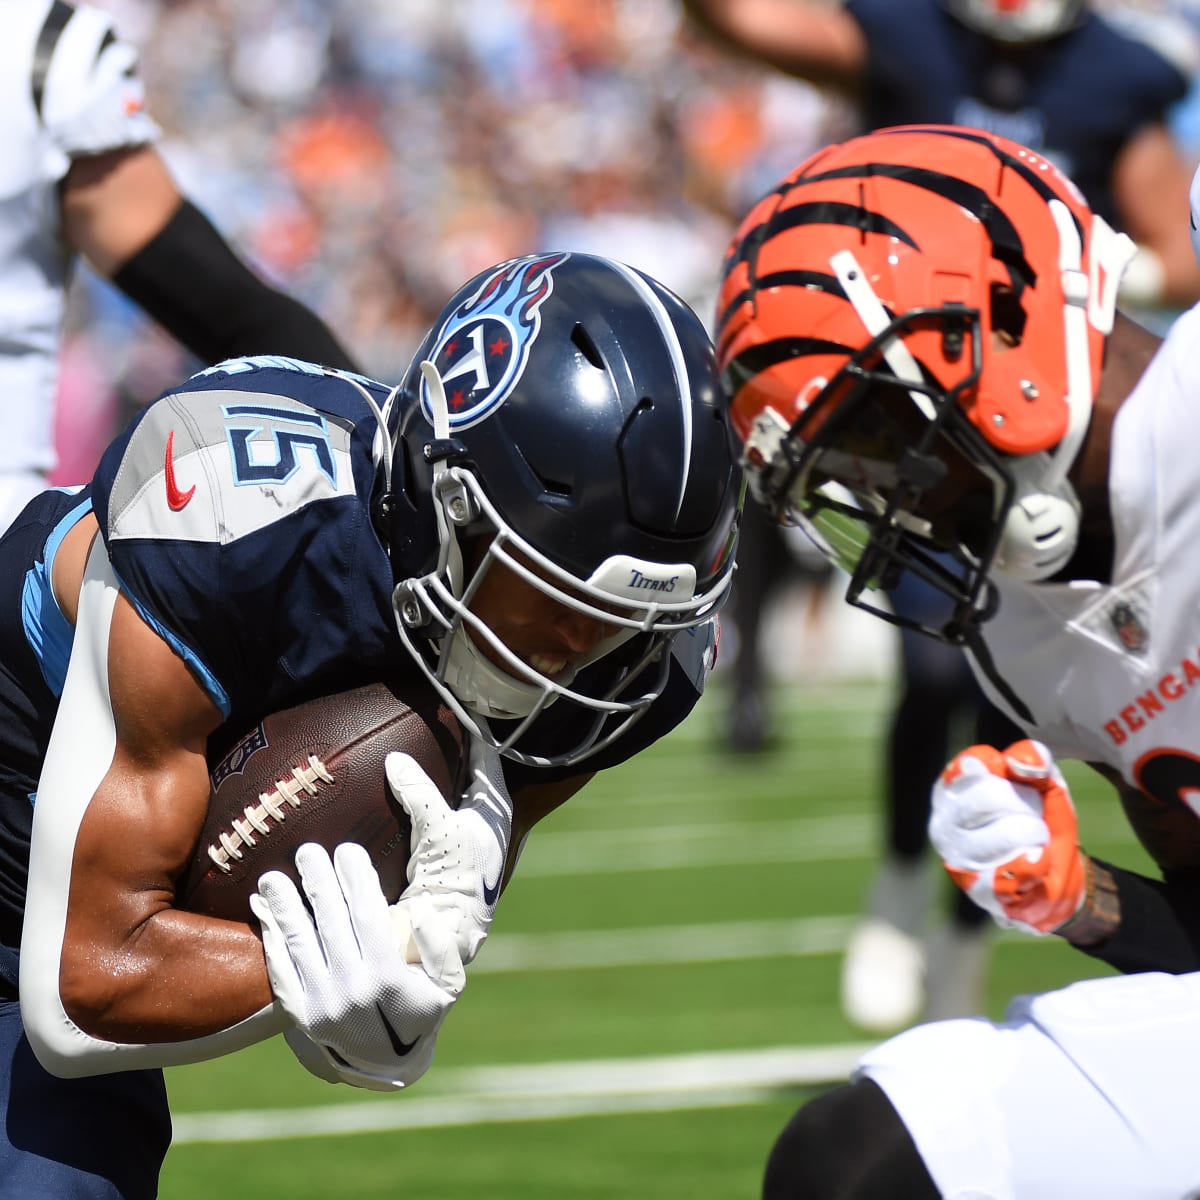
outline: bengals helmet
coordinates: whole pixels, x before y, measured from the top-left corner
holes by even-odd
[[[1077,23],[1083,8],[1082,0],[944,0],[946,8],[967,26],[995,40],[1018,43],[1045,40],[1065,32]]]
[[[881,130],[822,150],[785,177],[745,218],[727,253],[717,312],[717,361],[751,489],[778,519],[798,521],[851,576],[847,600],[896,622],[957,642],[990,613],[987,573],[994,569],[1027,580],[1045,579],[1065,566],[1077,542],[1079,505],[1067,476],[1086,431],[1120,277],[1134,244],[1091,212],[1072,183],[1047,160],[1009,140],[965,127],[916,126]],[[903,570],[914,571],[952,599],[953,615],[938,629],[862,596],[891,586]]]

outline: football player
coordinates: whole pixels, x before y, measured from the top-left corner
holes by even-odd
[[[978,130],[930,126],[883,130],[819,152],[787,177],[748,214],[729,251],[718,317],[718,361],[753,489],[776,514],[801,523],[850,574],[848,601],[964,648],[988,696],[1030,736],[1007,747],[972,746],[952,760],[934,790],[931,838],[955,881],[1004,925],[1059,937],[1124,973],[1014,1002],[1003,1024],[961,1019],[920,1025],[865,1055],[850,1084],[801,1109],[773,1149],[766,1197],[1091,1197],[1096,1200],[1195,1195],[1200,1179],[1190,1112],[1174,1081],[1200,1051],[1200,828],[1192,801],[1200,756],[1200,699],[1192,551],[1200,530],[1189,433],[1200,418],[1195,371],[1200,309],[1183,314],[1162,341],[1115,310],[1118,283],[1134,244],[1087,207],[1074,185],[1037,152]],[[1058,758],[1086,760],[1115,785],[1131,825],[1162,870],[1153,879],[1085,854]],[[947,618],[935,627],[882,603],[880,590],[905,573],[921,577],[945,596]]]
[[[530,827],[588,780],[666,734],[693,708],[715,653],[714,615],[730,581],[740,487],[708,337],[697,315],[653,279],[605,258],[555,253],[500,263],[452,296],[398,387],[288,358],[233,359],[206,370],[148,406],[109,448],[87,488],[41,493],[1,540],[0,739],[6,780],[0,792],[0,1021],[6,1107],[0,1174],[15,1195],[151,1197],[170,1133],[160,1066],[216,1056],[284,1029],[303,1063],[325,1077],[376,1089],[411,1085],[428,1066],[439,1025],[464,985],[464,970],[487,933],[501,870],[509,870]],[[391,911],[364,850],[305,846],[296,855],[310,909],[285,875],[264,874],[246,922],[218,921],[174,908],[174,888],[198,838],[209,794],[207,761],[268,713],[374,679],[424,679],[453,707],[484,752],[467,798],[454,812],[407,756],[390,756],[387,779],[415,825],[408,892]],[[410,930],[420,964],[401,953]]]
[[[1187,168],[1165,124],[1169,105],[1184,96],[1195,67],[1193,37],[1176,21],[1157,16],[1131,28],[1102,16],[1081,0],[853,0],[835,4],[788,0],[687,0],[689,11],[726,44],[785,71],[837,88],[851,97],[864,128],[936,121],[986,129],[1026,144],[1072,176],[1094,212],[1135,236],[1142,247],[1121,282],[1124,303],[1190,303],[1200,295],[1200,274],[1185,243]],[[946,921],[928,925],[934,898],[928,866],[929,791],[948,755],[971,740],[1011,742],[1019,733],[984,700],[961,653],[901,629],[898,639],[900,679],[885,741],[885,853],[872,880],[865,916],[848,940],[841,976],[842,1005],[849,1019],[871,1032],[892,1032],[919,1017],[958,1016],[981,1012],[989,937],[984,914],[958,896]],[[892,600],[912,613],[923,602],[928,623],[944,617],[943,599],[915,576],[900,576]],[[731,614],[735,622],[742,610],[741,580],[767,570],[740,565]],[[767,540],[743,538],[741,555],[757,551]]]
[[[54,0],[0,0],[5,36],[0,47],[0,138],[5,148],[4,199],[0,212],[0,381],[5,397],[5,436],[0,459],[0,530],[42,487],[56,463],[53,412],[66,287],[77,255],[81,255],[205,363],[250,353],[294,354],[336,367],[354,367],[350,358],[323,322],[304,306],[265,284],[247,268],[198,209],[182,195],[154,145],[160,131],[146,112],[135,50],[118,36],[107,13]]]

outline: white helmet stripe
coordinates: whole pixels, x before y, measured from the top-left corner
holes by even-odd
[[[669,354],[677,383],[677,389],[683,421],[683,432],[681,481],[675,513],[675,518],[679,516],[686,493],[690,473],[692,444],[692,414],[690,400],[690,387],[684,353],[674,326],[662,302],[654,291],[637,272],[615,261],[607,263],[629,282],[655,316]]]
[[[830,263],[843,290],[858,314],[869,335],[873,338],[882,333],[891,322],[891,318],[852,251],[847,249],[836,253],[830,259]],[[881,345],[882,356],[894,375],[903,382],[918,385],[923,383],[921,371],[915,359],[900,336],[894,334]],[[928,396],[916,390],[910,390],[910,396],[920,412],[931,421],[936,419],[936,408]]]

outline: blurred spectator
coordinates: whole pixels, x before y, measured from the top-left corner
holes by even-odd
[[[79,255],[204,361],[254,352],[302,353],[335,366],[350,365],[345,352],[315,314],[253,274],[178,187],[153,146],[160,130],[146,113],[135,49],[117,34],[108,15],[99,9],[49,0],[4,3],[7,69],[3,74],[6,163],[0,243],[0,372],[7,398],[5,450],[0,465],[0,529],[4,529],[56,468],[56,443],[63,438],[59,479],[84,480],[118,416],[91,342],[81,333],[64,347],[67,284]]]
[[[371,376],[397,378],[431,317],[420,297],[443,294],[487,263],[550,246],[608,253],[658,275],[707,314],[728,225],[750,199],[754,182],[773,178],[778,160],[762,161],[780,137],[781,90],[792,99],[791,113],[813,107],[806,84],[775,79],[731,60],[688,27],[674,0],[456,0],[453,22],[438,0],[275,0],[266,8],[222,0],[101,0],[139,47],[152,108],[164,134],[159,148],[183,187],[263,275],[325,316]],[[72,299],[86,313],[101,309],[117,375],[138,357],[132,345],[149,335],[138,313],[105,297],[92,279]],[[148,399],[117,379],[113,386],[136,402]]]

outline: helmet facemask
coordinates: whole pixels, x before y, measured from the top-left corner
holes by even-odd
[[[707,593],[696,595],[696,570],[690,563],[662,564],[622,555],[610,556],[585,580],[560,567],[519,534],[502,516],[471,467],[455,464],[442,383],[435,366],[426,362],[420,365],[432,402],[435,437],[432,447],[445,447],[447,457],[434,459],[432,489],[440,547],[436,565],[428,573],[400,580],[393,597],[401,639],[438,692],[469,730],[514,760],[542,766],[582,761],[622,735],[663,692],[669,668],[669,643],[675,634],[707,621],[723,599],[732,575],[725,573]],[[507,571],[558,605],[600,624],[609,632],[565,671],[550,674],[518,656],[472,606],[493,571]],[[551,757],[523,752],[519,742],[544,710],[557,703],[574,704],[593,717],[577,744]],[[589,675],[587,668],[609,656],[620,667]]]
[[[806,408],[788,430],[776,424],[769,466],[750,474],[763,502],[781,521],[799,525],[825,554],[850,576],[847,601],[897,624],[912,625],[955,641],[988,605],[987,576],[1001,541],[1004,515],[1016,488],[1005,458],[988,445],[963,414],[958,397],[973,387],[981,368],[979,315],[976,311],[952,304],[942,309],[914,310],[893,321],[848,360],[844,368]],[[937,330],[962,345],[962,378],[948,389],[924,380],[900,383],[883,356],[884,347],[900,343],[916,326]],[[952,616],[936,630],[883,602],[881,592],[890,588],[903,569],[919,576],[953,601]],[[772,410],[765,410],[746,445],[751,462],[771,441]]]

